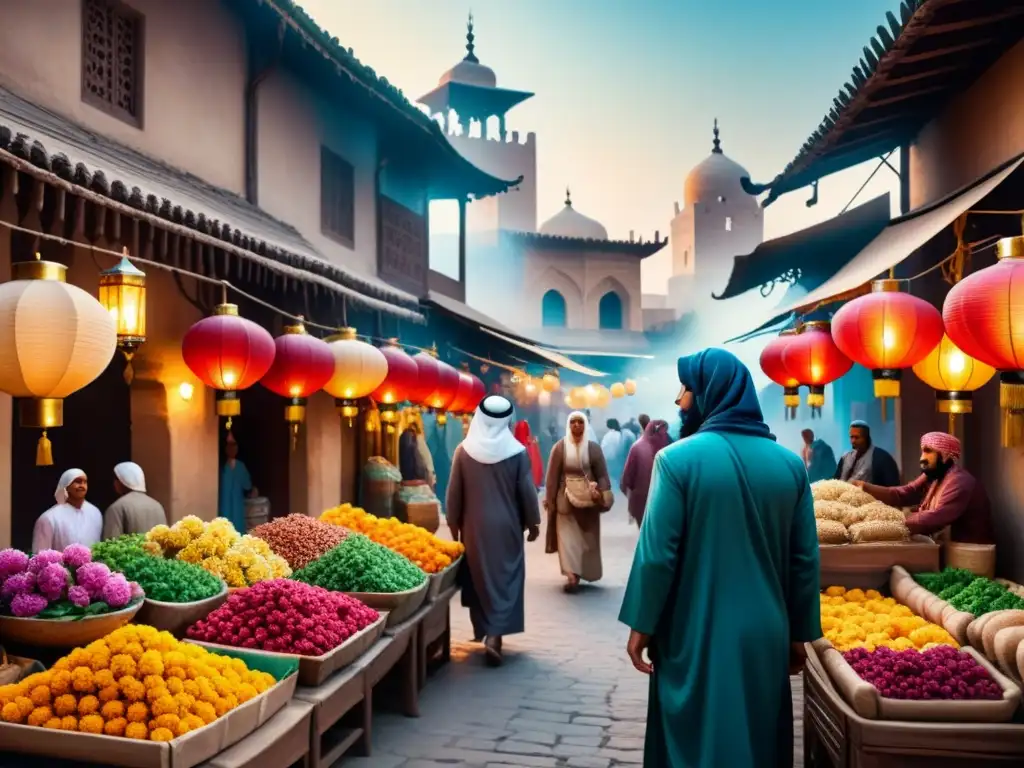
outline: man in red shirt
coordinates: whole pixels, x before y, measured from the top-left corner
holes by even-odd
[[[916,506],[916,511],[907,517],[906,522],[911,534],[933,535],[949,525],[951,540],[964,543],[989,544],[994,543],[989,502],[985,489],[975,478],[958,464],[961,453],[961,442],[954,436],[941,432],[931,432],[922,436],[920,462],[922,474],[909,484],[888,488],[859,481],[853,483],[881,502],[897,508]]]

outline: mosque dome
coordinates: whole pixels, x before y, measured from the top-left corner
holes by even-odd
[[[472,13],[470,14],[468,23],[467,34],[466,56],[453,67],[444,73],[439,80],[439,86],[451,83],[470,85],[479,87],[492,88],[496,87],[496,76],[494,71],[490,68],[481,64],[475,54],[475,50]]]
[[[687,205],[693,205],[697,203],[709,203],[714,201],[725,202],[731,200],[754,199],[743,190],[740,179],[749,176],[748,171],[722,153],[718,125],[716,119],[714,127],[714,137],[712,153],[689,172],[684,183],[684,200]]]
[[[599,222],[580,213],[573,208],[570,193],[567,188],[564,208],[542,224],[539,230],[540,234],[580,239],[607,240],[608,236],[606,228]]]

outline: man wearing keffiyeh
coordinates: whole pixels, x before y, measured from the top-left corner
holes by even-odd
[[[912,534],[933,535],[949,525],[951,539],[957,542],[983,544],[994,544],[989,502],[985,489],[973,476],[960,466],[961,444],[955,436],[942,432],[931,432],[922,436],[920,464],[923,473],[912,482],[903,486],[888,488],[861,482],[854,483],[880,501],[895,507],[917,506],[917,510],[906,518],[907,526]]]

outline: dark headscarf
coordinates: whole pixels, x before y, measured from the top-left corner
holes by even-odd
[[[749,435],[775,440],[764,419],[749,371],[733,354],[724,350],[712,348],[687,357],[680,358],[678,362],[678,374],[681,383],[694,394],[695,404],[704,418],[697,432],[720,432]]]
[[[631,447],[625,465],[620,485],[621,490],[628,495],[628,510],[631,517],[640,525],[648,496],[655,456],[663,448],[671,442],[668,423],[663,420],[656,420],[648,423],[643,436]]]

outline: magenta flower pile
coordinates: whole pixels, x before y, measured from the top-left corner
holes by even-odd
[[[232,594],[224,604],[188,629],[187,637],[202,641],[237,647],[310,656],[322,656],[337,647],[379,618],[378,612],[350,596],[298,582],[284,579],[274,579],[261,582]]]
[[[911,700],[1000,700],[1003,696],[1002,689],[986,670],[970,656],[949,646],[939,645],[920,652],[916,650],[895,651],[882,646],[871,652],[860,647],[846,652],[843,656],[861,678],[875,687],[884,698]]]
[[[122,573],[114,573],[103,563],[93,562],[90,547],[73,543],[62,552],[55,550],[44,550],[32,556],[16,549],[0,549],[0,613],[22,618],[75,619],[121,609],[143,598],[143,592],[138,584],[128,581]]]

